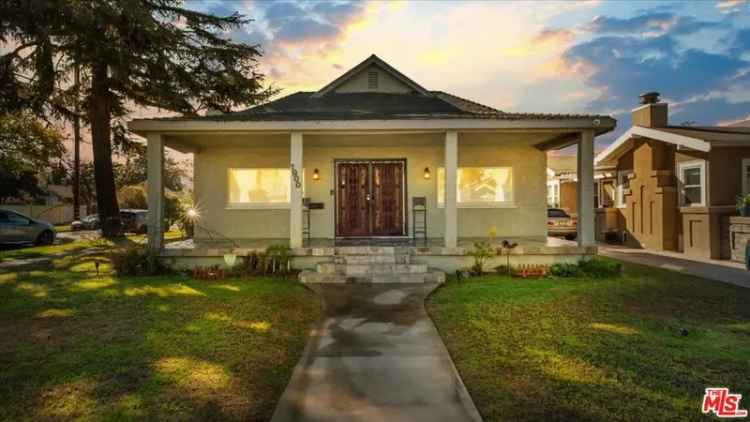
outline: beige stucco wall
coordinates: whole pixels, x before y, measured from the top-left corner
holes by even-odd
[[[444,212],[437,205],[437,168],[443,166],[443,134],[414,134],[410,135],[354,135],[334,137],[323,135],[304,135],[303,166],[305,170],[305,195],[315,202],[324,202],[325,209],[311,211],[312,238],[334,238],[334,208],[333,183],[334,159],[373,158],[405,158],[407,162],[408,227],[411,234],[411,197],[426,196],[428,203],[428,236],[441,238],[444,227]],[[495,226],[499,236],[546,236],[546,154],[533,147],[533,142],[503,135],[477,134],[459,134],[459,166],[509,166],[513,168],[514,206],[507,208],[458,208],[458,233],[460,237],[473,237],[486,236],[490,227]],[[208,147],[195,155],[194,190],[202,215],[200,225],[222,236],[238,239],[255,238],[288,238],[289,209],[227,209],[227,168],[273,167],[284,168],[289,167],[289,147],[278,141],[274,146],[256,146],[245,148]],[[196,231],[196,238],[207,239],[209,235],[199,227]],[[311,177],[314,168],[320,169],[320,180],[314,182]],[[432,179],[424,180],[424,167],[430,167]]]

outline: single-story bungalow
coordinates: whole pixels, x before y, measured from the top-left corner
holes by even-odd
[[[549,263],[558,258],[579,258],[595,252],[593,186],[594,137],[614,130],[615,120],[605,115],[510,113],[441,91],[429,90],[373,55],[317,91],[295,93],[243,111],[202,116],[133,120],[128,127],[147,139],[149,167],[150,245],[175,263],[206,262],[231,250],[240,253],[277,242],[291,246],[297,267],[311,267],[340,252],[347,245],[401,245],[432,266],[447,270],[470,263],[467,253],[473,241],[495,230],[497,241],[514,238],[519,245],[512,253],[531,262]],[[163,247],[163,175],[164,146],[194,155],[194,194],[200,217],[192,243]],[[578,244],[547,240],[547,151],[578,144],[579,224]]]
[[[642,104],[632,111],[633,126],[596,157],[596,166],[611,169],[611,177],[603,181],[616,187],[614,206],[597,209],[597,233],[602,239],[608,234],[615,234],[626,244],[649,249],[675,251],[702,258],[730,258],[730,249],[740,249],[744,259],[744,245],[737,245],[729,234],[729,216],[736,214],[736,201],[738,196],[750,193],[750,128],[723,126],[671,126],[668,121],[668,103],[660,102],[658,93],[648,93],[641,96]]]

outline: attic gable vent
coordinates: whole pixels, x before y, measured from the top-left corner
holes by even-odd
[[[378,72],[376,71],[369,71],[368,74],[368,89],[373,90],[379,89],[378,88]]]

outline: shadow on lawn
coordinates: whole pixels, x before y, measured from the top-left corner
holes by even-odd
[[[293,283],[265,280],[224,280],[220,282],[195,281],[181,276],[168,276],[136,279],[113,277],[107,264],[103,264],[97,277],[93,262],[106,259],[100,256],[68,257],[54,261],[55,271],[31,271],[0,274],[0,351],[0,420],[91,418],[95,419],[250,420],[268,419],[305,343],[309,324],[318,316],[317,301],[303,288]]]

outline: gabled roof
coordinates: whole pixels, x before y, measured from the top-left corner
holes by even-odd
[[[625,153],[632,148],[634,140],[640,138],[646,138],[676,145],[681,148],[685,148],[697,151],[708,152],[714,147],[721,146],[750,146],[750,128],[746,128],[723,126],[670,126],[658,128],[650,128],[639,126],[633,126],[616,140],[596,157],[595,162],[598,166],[612,164]]]
[[[335,91],[335,89],[351,79],[365,69],[371,66],[375,66],[381,69],[412,89],[418,94],[427,96],[429,93],[426,89],[394,68],[374,54],[372,55],[318,91],[312,95],[315,97],[320,97]]]
[[[359,126],[373,127],[373,121],[384,121],[383,126],[404,128],[433,126],[443,128],[458,126],[462,127],[491,128],[502,126],[524,127],[527,122],[532,126],[550,128],[565,127],[571,130],[550,141],[549,145],[543,145],[545,149],[563,147],[575,142],[576,129],[593,128],[597,135],[613,130],[616,124],[614,119],[607,115],[577,114],[509,113],[442,91],[430,91],[410,79],[377,56],[373,55],[318,91],[310,92],[299,92],[241,111],[200,116],[186,116],[135,120],[129,123],[130,129],[139,133],[164,130],[187,130],[188,126],[176,126],[170,122],[191,122],[190,130],[200,127],[204,128],[220,123],[231,122],[234,126],[252,129],[263,127],[314,127],[318,130],[330,127],[342,127],[338,122],[346,123],[356,121]],[[407,88],[399,91],[357,91],[336,89],[370,66],[376,66]],[[447,120],[442,122],[429,123],[436,120]]]

